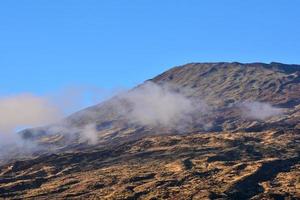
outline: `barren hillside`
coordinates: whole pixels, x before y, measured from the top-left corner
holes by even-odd
[[[300,199],[300,66],[277,63],[266,64],[262,63],[192,63],[173,68],[129,91],[130,97],[117,96],[105,102],[78,112],[65,119],[61,124],[26,130],[20,133],[25,140],[35,143],[39,148],[27,155],[17,150],[4,159],[0,168],[0,198],[41,199],[185,199]],[[91,124],[93,125],[96,138],[83,139],[79,133]],[[153,88],[158,91],[160,101],[153,103],[158,96],[151,96]],[[137,108],[151,107],[142,114]],[[183,104],[185,109],[173,110]],[[164,112],[155,112],[156,106],[160,106],[158,110]],[[159,104],[166,100],[165,106]],[[167,106],[173,106],[171,112]],[[149,83],[155,86],[149,87]],[[163,117],[156,113],[162,113]]]

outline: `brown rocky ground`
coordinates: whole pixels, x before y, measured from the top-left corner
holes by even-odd
[[[18,161],[11,165],[7,165],[1,168],[0,177],[0,198],[41,199],[151,199],[300,199],[300,193],[300,137],[299,132],[291,131],[267,131],[269,132],[241,133],[195,133],[188,135],[151,136],[117,146],[96,149],[92,151],[68,153],[60,155],[50,155],[26,161]]]

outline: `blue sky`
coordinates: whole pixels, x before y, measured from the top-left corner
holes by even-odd
[[[253,62],[269,62],[273,61],[289,63],[300,63],[300,1],[296,0],[223,0],[88,0],[2,0],[0,4],[0,67],[1,71],[0,88],[1,95],[29,92],[35,94],[45,94],[67,86],[78,85],[94,86],[104,88],[131,87],[166,70],[173,66],[191,62],[226,61]]]

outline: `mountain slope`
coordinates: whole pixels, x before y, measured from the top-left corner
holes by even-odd
[[[245,100],[267,101],[273,104],[282,106],[291,107],[298,103],[299,103],[299,97],[300,71],[298,65],[288,65],[277,63],[266,64],[262,63],[252,63],[248,64],[236,63],[194,63],[174,68],[158,76],[153,79],[154,82],[169,82],[186,87],[194,88],[190,95],[195,96],[199,96],[205,99],[209,102],[215,105],[223,105],[229,102],[233,102]]]
[[[59,124],[33,129],[26,130],[21,133],[24,139],[36,143],[39,148],[30,155],[14,154],[24,159],[17,161],[13,158],[0,168],[0,198],[76,198],[121,199],[287,199],[300,198],[300,154],[300,66],[275,63],[266,64],[262,63],[193,63],[173,68],[133,89],[129,94],[137,94],[151,82],[162,96],[158,96],[160,100],[169,94],[166,105],[171,104],[172,98],[178,98],[187,108],[196,111],[186,113],[176,121],[181,126],[171,126],[143,123],[131,120],[130,116],[135,106],[127,97],[119,96],[95,106],[86,109],[72,115]],[[90,130],[90,125],[94,125],[92,131],[97,138],[82,138],[81,131]],[[147,93],[153,92],[146,90],[146,102],[151,104],[156,99]],[[200,102],[201,109],[196,108]],[[145,99],[138,98],[139,102]]]
[[[204,101],[208,105],[209,109],[202,112],[200,116],[201,120],[196,120],[179,132],[210,131],[241,131],[245,130],[258,131],[266,129],[295,128],[299,127],[298,123],[300,115],[299,109],[300,99],[300,67],[297,65],[288,65],[276,63],[267,64],[259,63],[246,64],[236,63],[194,63],[174,68],[150,80],[148,80],[160,85],[171,84],[178,88],[183,95],[193,99]],[[130,111],[130,107],[123,101],[122,102],[118,97],[74,114],[65,120],[63,127],[59,129],[64,137],[73,137],[78,130],[70,131],[73,127],[81,128],[93,123],[96,126],[100,143],[104,143],[123,140],[132,139],[145,135],[153,134],[158,131],[156,126],[154,131],[152,127],[129,123],[126,117]],[[280,117],[261,120],[245,117],[242,112],[241,104],[245,102],[266,102],[272,106],[282,108],[284,112]],[[54,132],[43,129],[40,131],[30,131],[29,133],[36,132],[44,134],[48,132]],[[159,132],[170,133],[174,133],[175,130],[160,129]],[[79,143],[76,139],[74,143]],[[132,90],[138,90],[139,87]]]

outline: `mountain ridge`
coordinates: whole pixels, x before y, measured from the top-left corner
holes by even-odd
[[[211,106],[211,110],[202,124],[196,125],[196,129],[192,127],[191,129],[195,131],[234,131],[252,129],[250,125],[254,121],[261,122],[260,120],[238,119],[241,115],[240,103],[247,101],[251,101],[266,102],[274,106],[287,109],[293,112],[294,107],[300,104],[300,65],[288,65],[274,62],[270,64],[258,63],[243,64],[236,62],[229,63],[227,62],[218,62],[216,63],[191,63],[175,67],[155,77],[132,89],[135,90],[149,81],[159,84],[172,84],[176,86],[180,85],[179,90],[183,90],[185,96],[203,100]],[[109,131],[115,124],[122,129],[131,129],[127,126],[132,126],[138,129],[144,129],[145,134],[149,134],[151,129],[132,124],[128,124],[127,120],[118,110],[125,109],[119,104],[123,104],[115,97],[109,100],[75,113],[66,118],[67,128],[75,126],[85,126],[91,122],[96,123],[100,130]],[[209,124],[212,123],[211,129],[203,128],[205,124]],[[112,135],[119,135],[114,130]],[[287,87],[286,93],[281,92]],[[293,83],[293,89],[288,87]],[[246,128],[240,125],[246,123]],[[269,126],[276,127],[276,123]],[[144,135],[140,130],[138,134]],[[287,70],[287,66],[293,68]],[[281,68],[285,69],[284,74]],[[108,138],[105,142],[113,138]],[[126,109],[125,113],[130,112]]]

